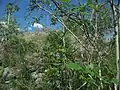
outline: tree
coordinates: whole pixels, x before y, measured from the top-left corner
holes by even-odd
[[[119,22],[120,24],[119,19],[119,14],[118,16],[119,12],[119,11],[116,10],[116,7],[113,1],[114,0],[110,0],[111,7],[112,9],[113,17],[114,27],[115,35],[116,41],[115,39],[116,45],[116,67],[117,71],[116,78],[119,82],[120,74],[120,62],[119,64],[120,60],[119,62],[120,58],[119,60],[120,56],[119,51]],[[115,90],[116,90],[120,89],[120,86],[117,84],[115,84]],[[118,8],[119,10],[120,4],[119,0],[118,1],[117,9]]]
[[[7,23],[9,24],[10,23],[11,15],[16,12],[19,11],[19,7],[18,6],[13,4],[14,3],[8,3],[6,7],[7,17]]]
[[[109,29],[113,28],[111,20],[112,20],[111,15],[110,8],[107,9],[108,2],[104,2],[103,4],[97,2],[99,1],[95,0],[97,1],[88,0],[88,2],[89,3],[80,5],[78,0],[78,5],[73,5],[69,0],[65,0],[59,1],[52,0],[48,3],[42,1],[44,0],[40,0],[39,2],[34,1],[36,0],[31,0],[30,3],[30,9],[28,10],[34,11],[35,9],[39,10],[38,9],[42,10],[46,12],[52,17],[51,19],[54,23],[54,25],[57,21],[62,24],[65,30],[65,36],[69,32],[75,39],[72,40],[72,45],[75,45],[73,50],[76,52],[75,57],[75,58],[79,57],[78,59],[81,59],[83,64],[85,62],[89,65],[94,63],[98,71],[95,71],[99,73],[99,78],[98,83],[99,81],[98,88],[99,89],[103,89],[108,87],[109,86],[109,88],[113,88],[112,85],[104,86],[106,85],[106,84],[102,77],[106,76],[112,79],[114,76],[112,73],[112,78],[105,74],[104,71],[106,66],[104,65],[110,66],[106,63],[111,61],[106,60],[107,55],[111,55],[111,43],[109,42],[106,43],[104,37],[105,36],[107,36],[106,32],[109,32]],[[63,24],[62,20],[63,16],[65,18]],[[108,81],[110,85],[112,81]],[[53,5],[52,6],[52,7],[49,6]],[[62,43],[64,41],[63,39]],[[105,66],[104,67],[104,68],[101,67]],[[109,66],[108,68],[110,68]]]
[[[12,75],[8,75],[10,74],[5,75],[1,74],[1,82],[0,84],[2,89],[6,89],[10,88],[20,90],[39,90],[37,89],[44,90],[109,90],[107,89],[113,90],[115,85],[115,90],[117,90],[119,82],[118,74],[119,74],[116,70],[115,66],[118,65],[118,57],[115,63],[115,49],[114,51],[115,46],[115,42],[117,47],[116,49],[117,53],[117,58],[119,52],[118,35],[118,20],[117,22],[118,14],[118,6],[114,5],[113,2],[106,1],[102,3],[97,0],[88,0],[88,2],[81,4],[80,0],[77,0],[76,3],[72,3],[71,0],[30,0],[29,5],[28,13],[30,14],[37,10],[44,11],[40,14],[46,13],[50,15],[51,19],[51,24],[54,25],[60,23],[61,30],[51,30],[46,33],[38,32],[24,32],[18,31],[16,23],[12,16],[15,10],[15,5],[11,3],[8,4],[7,9],[8,13],[7,14],[7,22],[6,26],[0,25],[2,34],[1,35],[1,41],[3,37],[5,38],[1,43],[1,48],[0,50],[5,52],[4,55],[0,55],[3,57],[3,61],[6,60],[10,63],[4,63],[3,72],[1,68],[1,71],[4,73],[6,69],[12,70]],[[116,41],[113,34],[109,40],[106,39],[114,32],[113,28],[117,31]],[[40,17],[32,17],[36,23],[40,22]],[[111,4],[112,9],[111,9],[109,4]],[[113,18],[111,12],[113,12]],[[117,67],[117,71],[120,69]],[[114,27],[112,26],[114,22]],[[115,77],[117,72],[117,77]]]

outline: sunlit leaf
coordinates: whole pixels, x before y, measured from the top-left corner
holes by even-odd
[[[120,84],[120,79],[113,78],[111,81],[113,83]]]
[[[64,2],[70,2],[72,0],[61,0]]]
[[[80,70],[81,68],[79,64],[75,63],[70,63],[66,64],[66,67],[69,69]]]
[[[88,0],[88,4],[92,4],[92,0]]]

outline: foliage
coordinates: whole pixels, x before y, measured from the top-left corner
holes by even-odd
[[[113,36],[109,41],[106,37],[110,37],[105,33],[108,32],[113,33],[112,29],[113,29],[113,25],[111,14],[111,8],[105,8],[109,6],[108,2],[103,4],[96,2],[92,0],[88,0],[88,2],[83,4],[80,3],[80,0],[78,0],[76,5],[69,0],[36,0],[29,0],[29,12],[33,12],[36,10],[42,10],[50,15],[51,19],[51,24],[54,25],[59,23],[62,24],[61,30],[53,30],[46,32],[38,32],[40,31],[32,32],[22,32],[18,30],[19,26],[13,17],[13,13],[19,10],[18,6],[16,6],[10,2],[7,6],[7,16],[11,16],[6,18],[8,20],[4,19],[5,24],[1,23],[0,26],[0,53],[1,51],[0,58],[0,90],[59,90],[109,90],[107,89],[114,90],[114,84],[119,84],[120,80],[115,78],[116,73],[115,60],[115,41]],[[39,23],[39,17],[32,17],[35,21],[35,22]]]

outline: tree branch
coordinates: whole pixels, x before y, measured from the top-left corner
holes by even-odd
[[[84,47],[84,49],[88,51],[86,48],[79,39],[67,26],[58,18],[52,13],[46,9],[41,6],[40,4],[36,3],[37,6],[42,10],[46,12],[58,20],[58,22],[62,24],[66,29],[67,30],[68,30],[71,35]]]

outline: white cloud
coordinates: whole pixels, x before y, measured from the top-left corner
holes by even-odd
[[[27,27],[29,28],[27,29],[31,31],[33,29],[31,27]]]
[[[43,25],[42,25],[38,23],[34,23],[33,26],[33,27],[41,29],[43,28]]]

